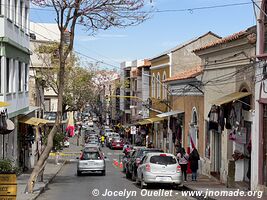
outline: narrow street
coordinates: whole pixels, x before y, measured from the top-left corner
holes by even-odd
[[[140,187],[130,180],[126,179],[125,174],[121,172],[121,169],[114,166],[113,161],[114,158],[118,159],[121,151],[117,151],[111,150],[104,148],[104,152],[107,158],[106,176],[102,176],[97,174],[84,174],[79,177],[76,174],[76,163],[74,159],[63,167],[61,171],[55,178],[53,181],[44,192],[37,200],[49,200],[53,199],[62,200],[70,200],[77,199],[81,200],[92,199],[110,199],[108,200],[117,199],[173,199],[187,199],[181,196],[181,192],[179,190],[166,186],[153,186],[147,190],[144,190],[142,194],[146,196],[141,196],[141,191]],[[107,191],[115,192],[118,191],[126,191],[124,196],[119,197],[114,194],[109,196],[103,196]],[[150,196],[148,193],[156,192],[160,191],[160,189],[166,193],[161,196],[156,195],[155,193]],[[99,195],[96,197],[91,193],[97,189],[99,191]],[[127,192],[129,192],[129,197],[127,198]]]

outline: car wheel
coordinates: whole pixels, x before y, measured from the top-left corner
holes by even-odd
[[[82,174],[82,172],[77,170],[77,176],[81,176]]]
[[[105,176],[106,174],[106,170],[103,170],[102,172],[102,176]]]
[[[143,189],[147,188],[147,185],[144,181],[143,175],[141,178],[141,184],[140,185],[141,189]]]

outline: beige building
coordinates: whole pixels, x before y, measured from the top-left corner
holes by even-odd
[[[254,106],[253,102],[254,96],[254,69],[255,45],[256,39],[255,26],[246,30],[218,40],[193,51],[201,58],[204,71],[202,78],[204,90],[204,116],[205,124],[203,132],[204,139],[205,153],[202,172],[206,174],[213,175],[218,178],[224,183],[230,180],[228,176],[232,170],[229,163],[233,160],[232,156],[234,152],[244,154],[248,154],[249,143],[251,136],[252,112],[250,112]],[[247,174],[249,162],[247,159],[239,159],[235,161],[235,181],[248,181]]]

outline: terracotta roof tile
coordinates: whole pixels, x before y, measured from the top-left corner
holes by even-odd
[[[206,45],[206,46],[201,47],[197,49],[193,50],[193,52],[195,52],[206,49],[212,47],[216,46],[220,44],[224,44],[228,42],[236,40],[247,33],[246,31],[240,31],[240,32],[233,34],[229,36],[225,37],[221,39],[219,39]]]
[[[162,82],[168,82],[172,81],[181,80],[192,78],[193,78],[202,73],[203,72],[203,68],[202,66],[198,66],[194,68],[191,68],[191,69],[181,72],[180,72],[169,78],[168,78],[164,81]]]

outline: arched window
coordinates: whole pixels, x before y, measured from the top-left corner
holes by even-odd
[[[158,71],[157,78],[157,98],[160,98],[161,96],[161,82],[159,81],[161,81],[159,72]]]
[[[155,97],[155,75],[153,72],[152,79],[152,83],[151,86],[152,84],[151,94],[152,92],[151,96],[154,97]]]
[[[166,78],[166,73],[164,70],[163,74],[162,81],[163,85],[162,83],[163,87],[162,91],[163,89],[162,93],[162,97],[163,99],[167,99],[167,87],[165,83],[163,83],[163,82]]]

